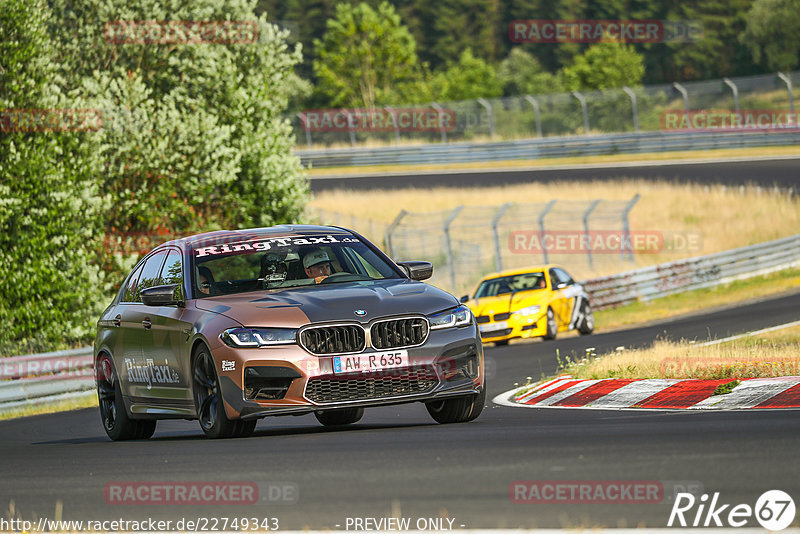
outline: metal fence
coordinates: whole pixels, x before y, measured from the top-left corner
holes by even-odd
[[[574,274],[612,267],[617,269],[626,262],[633,262],[632,250],[622,250],[616,255],[593,255],[590,248],[581,254],[571,250],[567,259],[563,252],[548,251],[544,241],[535,250],[514,246],[515,235],[525,232],[541,235],[562,232],[618,231],[624,235],[630,233],[628,217],[630,211],[639,199],[638,194],[629,201],[613,201],[598,199],[588,201],[554,200],[522,204],[510,203],[493,207],[460,206],[452,210],[424,213],[401,211],[386,231],[385,248],[394,260],[425,260],[434,263],[434,276],[431,283],[457,294],[466,293],[483,276],[493,271],[522,267],[536,263],[563,262],[568,259]]]
[[[757,131],[715,132],[650,132],[557,137],[498,142],[481,142],[439,143],[411,146],[391,146],[372,148],[360,148],[300,150],[294,151],[304,166],[324,167],[462,163],[466,162],[569,157],[580,156],[646,153],[672,151],[795,145],[800,144],[800,130],[774,131]]]
[[[655,132],[670,129],[665,117],[677,117],[692,110],[783,110],[794,114],[793,86],[800,83],[800,71],[703,81],[654,85],[632,88],[539,95],[527,95],[414,105],[410,109],[428,108],[434,114],[447,114],[455,120],[450,126],[434,132],[427,128],[398,128],[382,131],[362,127],[349,120],[352,110],[340,110],[346,114],[345,128],[332,128],[338,131],[324,131],[308,121],[308,112],[287,116],[293,126],[299,149],[375,145],[393,145],[558,137],[593,134]],[[395,114],[398,108],[386,107],[381,111]]]
[[[648,300],[690,290],[713,286],[782,269],[800,266],[800,234],[791,237],[705,256],[633,270],[610,276],[583,281],[590,293],[594,309],[609,308],[637,300]],[[91,347],[80,349],[0,359],[0,414],[27,406],[42,406],[73,398],[95,396]],[[467,248],[453,256],[468,263],[480,260],[481,246],[467,242]],[[450,237],[455,244],[459,238],[455,234]],[[452,219],[451,223],[457,219],[452,217],[442,216],[443,220]],[[463,208],[456,215],[465,215]],[[424,239],[418,246],[424,247]]]
[[[584,283],[592,298],[592,303],[595,309],[609,308],[637,300],[650,300],[677,293],[714,286],[779,270],[800,266],[800,234],[773,241],[714,254],[642,268],[604,277],[589,280]]]

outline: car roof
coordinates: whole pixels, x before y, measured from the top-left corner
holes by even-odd
[[[536,265],[524,268],[510,269],[489,274],[483,277],[480,282],[500,277],[511,276],[541,271],[546,272],[551,268],[561,268],[557,265],[553,264],[544,264],[542,265]]]
[[[346,234],[351,235],[352,231],[340,227],[316,225],[277,225],[270,227],[255,228],[236,230],[220,230],[193,235],[171,240],[160,246],[166,246],[173,245],[188,248],[195,248],[218,244],[222,242],[234,242],[248,240],[257,240],[262,238],[326,234]]]

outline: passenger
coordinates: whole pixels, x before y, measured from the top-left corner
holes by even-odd
[[[212,287],[213,280],[213,276],[209,268],[201,265],[198,269],[198,279],[197,283],[199,291],[205,295],[210,295]]]

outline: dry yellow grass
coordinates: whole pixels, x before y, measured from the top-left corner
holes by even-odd
[[[679,342],[657,341],[649,348],[622,351],[600,356],[589,353],[586,357],[566,365],[563,371],[577,378],[686,378],[707,379],[800,376],[800,325],[713,345],[696,345],[683,341]]]
[[[696,185],[680,185],[642,180],[630,180],[615,182],[558,182],[546,184],[526,184],[498,187],[446,188],[354,191],[350,190],[321,191],[312,201],[309,207],[385,222],[391,222],[402,209],[417,213],[452,209],[459,205],[478,206],[499,206],[507,202],[524,203],[554,199],[571,200],[588,200],[599,198],[610,200],[628,200],[638,193],[642,196],[630,214],[631,230],[638,231],[681,232],[698,234],[703,241],[700,249],[654,254],[636,254],[635,265],[618,265],[616,271],[693,256],[712,253],[793,235],[800,231],[800,199],[766,189]],[[609,274],[608,270],[572,273],[580,277]]]
[[[94,408],[98,407],[98,400],[96,394],[90,393],[81,398],[60,401],[55,403],[38,404],[32,400],[30,405],[13,410],[0,414],[0,420],[12,419],[22,417],[82,409],[87,408]]]

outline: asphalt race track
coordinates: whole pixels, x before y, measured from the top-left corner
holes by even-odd
[[[57,500],[63,503],[63,519],[92,520],[124,518],[275,517],[282,530],[302,527],[344,529],[347,517],[451,518],[454,528],[502,527],[633,526],[666,527],[674,485],[701,487],[708,493],[720,492],[720,502],[754,505],[761,492],[776,488],[800,496],[800,411],[756,411],[697,413],[524,409],[489,405],[473,424],[435,425],[421,404],[369,409],[361,422],[343,430],[323,429],[312,416],[276,418],[260,421],[253,438],[216,441],[205,440],[196,422],[162,422],[150,441],[111,443],[103,433],[97,409],[0,422],[0,475],[3,481],[0,499],[4,508],[13,500],[16,513],[26,519],[53,518]],[[697,339],[716,338],[799,319],[800,292],[791,295],[655,325],[585,337],[570,336],[552,342],[534,341],[487,349],[490,397],[511,388],[518,380],[556,370],[555,352],[581,354],[588,345],[601,350],[648,344],[657,336]],[[134,481],[254,481],[263,489],[270,483],[294,485],[300,493],[297,503],[229,506],[109,505],[104,499],[105,484]],[[661,481],[666,491],[658,504],[511,503],[508,486],[516,480],[559,481]]]
[[[430,188],[435,186],[450,187],[473,187],[542,182],[640,179],[669,181],[673,183],[686,183],[723,184],[733,186],[754,184],[766,187],[796,188],[800,182],[800,158],[775,158],[758,160],[695,162],[653,162],[641,164],[622,165],[618,163],[603,165],[581,165],[536,169],[499,171],[485,170],[419,173],[386,173],[357,177],[310,177],[310,184],[312,192],[338,188],[359,189],[374,189],[412,187]]]

